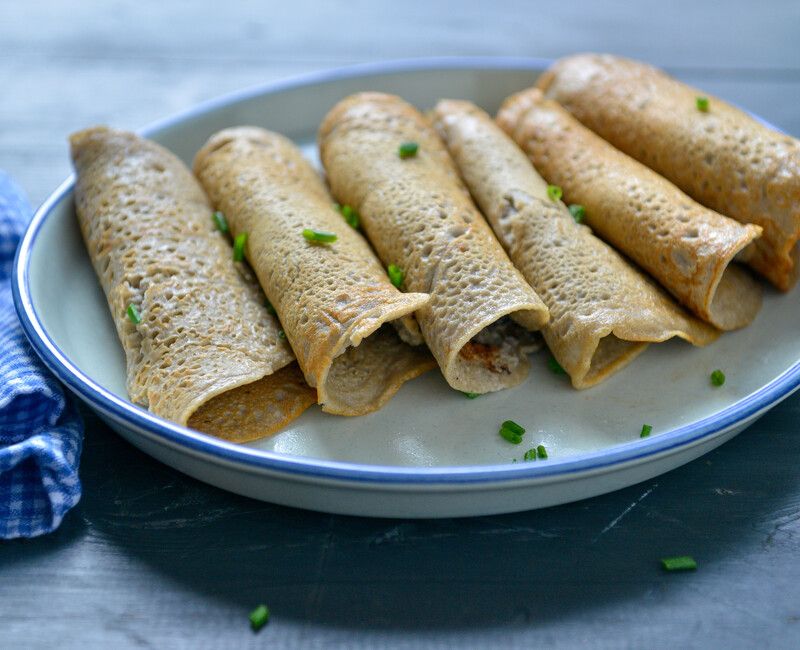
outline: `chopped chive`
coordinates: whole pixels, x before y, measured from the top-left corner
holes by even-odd
[[[499,430],[499,435],[509,442],[516,444],[520,444],[522,441],[522,436],[509,429],[505,427],[501,427]]]
[[[697,96],[696,99],[696,106],[699,111],[704,112],[709,112],[709,99],[704,96]]]
[[[471,399],[475,399],[481,395],[479,393],[471,392],[462,392],[462,393],[466,398]]]
[[[572,216],[576,223],[582,223],[585,217],[586,213],[585,206],[578,204],[571,204],[568,208]]]
[[[233,253],[233,260],[236,262],[242,262],[244,259],[244,249],[247,242],[248,236],[248,232],[242,232],[236,236],[234,240]]]
[[[360,224],[360,220],[358,212],[350,206],[345,204],[338,208],[345,221],[354,229],[358,229]]]
[[[563,194],[561,187],[556,185],[547,185],[547,194],[550,199],[554,201],[557,201],[561,199]]]
[[[400,289],[402,286],[405,278],[405,274],[403,270],[398,266],[394,264],[390,264],[387,268],[387,273],[389,277],[391,282],[396,288]]]
[[[274,307],[268,299],[266,299],[265,302],[265,307],[268,312],[272,315],[277,315],[277,313]]]
[[[501,428],[505,428],[516,434],[521,436],[526,432],[525,428],[515,422],[510,420],[507,420],[501,423]]]
[[[514,444],[520,444],[522,441],[522,437],[525,433],[525,429],[514,421],[506,420],[500,425],[499,434],[505,439]]]
[[[311,229],[304,229],[302,232],[303,237],[310,242],[317,243],[322,243],[326,244],[335,242],[338,237],[335,233],[333,233],[322,231],[318,231]]]
[[[537,450],[536,448],[532,448],[525,452],[523,459],[525,461],[535,461],[537,457]]]
[[[541,444],[537,446],[536,451],[539,459],[547,459],[548,455],[545,446]]]
[[[249,615],[250,624],[253,631],[258,631],[268,623],[270,612],[267,606],[262,604],[255,608]]]
[[[717,369],[712,372],[710,376],[710,380],[712,385],[716,387],[720,387],[724,384],[726,379],[725,374],[721,370]]]
[[[215,211],[212,216],[212,220],[213,220],[216,227],[220,232],[226,234],[229,232],[229,228],[228,224],[224,215],[221,211]]]
[[[280,339],[286,339],[286,335],[284,330],[282,329],[281,328],[278,332],[278,335]]]
[[[547,361],[547,365],[552,372],[557,375],[566,375],[566,371],[563,368],[553,356],[550,356]]]
[[[697,562],[690,556],[677,556],[675,557],[661,558],[661,564],[664,569],[668,571],[678,571],[697,570]]]
[[[416,155],[419,147],[418,143],[411,141],[401,143],[398,150],[398,154],[401,159],[412,157]]]
[[[647,424],[643,424],[640,434],[640,438],[644,438],[649,436],[653,429],[652,425]]]
[[[127,308],[126,312],[129,319],[133,324],[138,325],[142,321],[140,313],[137,308],[133,303],[130,303]]]

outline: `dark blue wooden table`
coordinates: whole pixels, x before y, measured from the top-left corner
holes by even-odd
[[[35,540],[0,543],[0,648],[366,648],[471,647],[644,648],[800,648],[800,397],[795,395],[725,446],[690,464],[646,483],[587,501],[539,511],[463,520],[399,521],[331,516],[279,507],[232,495],[192,480],[136,451],[84,409],[87,433],[81,471],[85,497],[56,534]],[[221,92],[298,72],[357,61],[413,55],[494,54],[554,57],[578,50],[613,51],[664,65],[680,77],[758,113],[797,136],[800,132],[800,6],[797,2],[751,3],[672,2],[540,4],[513,2],[447,4],[350,1],[346,4],[232,2],[74,3],[46,0],[3,5],[0,21],[0,74],[4,95],[0,105],[0,166],[15,174],[37,202],[67,173],[66,133],[97,121],[132,128]],[[700,564],[697,573],[672,574],[661,571],[659,557],[692,554]],[[247,615],[261,601],[271,606],[272,622],[257,635],[250,632]]]

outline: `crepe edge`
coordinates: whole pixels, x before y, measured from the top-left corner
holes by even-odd
[[[313,377],[318,394],[318,401],[326,412],[349,416],[350,412],[338,412],[330,407],[331,399],[327,385],[327,379],[336,358],[345,352],[347,348],[354,347],[367,343],[370,337],[384,325],[408,316],[427,304],[431,297],[424,293],[399,293],[392,302],[376,306],[371,310],[363,313],[339,336],[337,341],[324,356],[317,357],[308,371]],[[355,415],[376,411],[387,401],[392,393],[373,408],[366,409]],[[404,344],[409,351],[414,351],[414,347]],[[404,379],[393,392],[397,392]]]
[[[316,402],[316,391],[307,385],[296,361],[292,359],[289,363],[271,373],[265,374],[253,380],[246,376],[234,385],[228,385],[194,402],[191,407],[187,408],[180,422],[183,425],[228,441],[238,443],[248,442],[270,436],[298,417],[308,408]],[[257,390],[266,388],[268,393],[275,395],[281,392],[289,393],[283,400],[267,400],[267,404],[272,404],[274,408],[282,407],[279,417],[266,427],[253,428],[236,426],[236,419],[230,420],[230,414],[240,396],[238,389],[249,388]],[[224,419],[224,423],[213,431],[207,430],[202,421],[212,419],[219,421]]]

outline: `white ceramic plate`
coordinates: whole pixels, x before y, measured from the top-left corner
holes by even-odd
[[[724,336],[704,350],[677,341],[652,346],[626,369],[598,387],[579,392],[546,368],[546,353],[536,355],[529,380],[517,388],[471,400],[448,387],[437,371],[405,385],[387,407],[372,415],[354,419],[325,415],[315,406],[273,438],[242,446],[230,444],[165,421],[127,401],[123,355],[104,298],[80,238],[71,201],[72,179],[68,179],[38,210],[20,248],[15,271],[15,301],[27,335],[48,366],[73,391],[131,443],[160,460],[203,481],[259,499],[322,511],[374,516],[421,517],[476,515],[536,508],[579,499],[627,486],[677,467],[723,443],[796,389],[800,381],[800,308],[796,292],[784,297],[767,288],[763,310],[751,327]],[[169,147],[188,162],[211,133],[228,126],[253,123],[291,136],[315,160],[315,132],[324,114],[339,99],[361,89],[396,93],[425,109],[442,97],[470,99],[492,112],[506,95],[532,84],[547,62],[515,59],[457,59],[369,65],[302,77],[225,97],[145,129],[142,133]],[[528,428],[523,445],[514,446],[497,436],[498,424],[509,417]],[[522,462],[523,452],[540,443],[547,445],[549,461]],[[711,388],[708,374],[720,367],[728,378],[723,388]],[[651,438],[638,438],[644,422],[653,426]]]

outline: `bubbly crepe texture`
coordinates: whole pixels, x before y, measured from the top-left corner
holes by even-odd
[[[319,132],[321,156],[334,196],[358,210],[365,232],[385,264],[396,264],[405,271],[405,289],[430,293],[431,301],[417,312],[420,328],[449,385],[461,391],[483,393],[517,385],[527,376],[530,366],[523,346],[513,337],[505,337],[505,344],[493,344],[506,315],[528,330],[540,328],[549,318],[546,306],[514,267],[472,201],[438,135],[418,111],[398,97],[379,93],[361,93],[342,100],[326,115]],[[397,153],[401,143],[411,141],[419,145],[415,156],[403,159]]]
[[[570,376],[574,387],[583,388],[595,385],[626,365],[645,349],[648,342],[660,342],[676,336],[702,346],[718,337],[718,330],[689,315],[610,247],[592,234],[589,228],[576,222],[564,204],[548,197],[547,184],[532,166],[524,154],[484,111],[466,101],[443,100],[434,109],[435,125],[445,142],[466,184],[513,261],[550,309],[550,320],[542,329],[543,336],[554,357]]]
[[[797,281],[800,231],[800,141],[766,127],[739,109],[676,80],[649,65],[610,55],[582,54],[561,59],[538,81],[547,96],[558,101],[583,123],[618,148],[667,178],[699,202],[740,222],[757,224],[763,228],[763,237],[757,241],[746,262],[782,290],[787,290]],[[699,111],[695,100],[700,96],[709,97],[709,111]]]
[[[279,323],[264,309],[264,297],[247,268],[233,263],[230,244],[213,227],[211,206],[196,180],[182,162],[163,147],[129,133],[100,127],[78,132],[71,137],[71,154],[77,174],[75,200],[79,223],[90,257],[105,293],[127,359],[127,386],[130,398],[160,416],[236,443],[261,437],[277,431],[314,402],[314,393],[304,382],[288,345],[279,336]],[[134,304],[142,319],[135,325],[126,312]]]
[[[742,267],[731,263],[735,256],[761,234],[760,226],[739,223],[698,204],[665,179],[615,148],[585,127],[554,101],[546,99],[538,89],[529,89],[506,99],[498,115],[498,122],[529,156],[534,166],[547,181],[562,188],[565,201],[585,206],[587,224],[600,236],[651,274],[678,300],[701,318],[724,330],[742,328],[754,319],[761,305],[761,287]]]
[[[418,338],[418,327],[411,314],[429,301],[425,293],[402,293],[395,288],[364,238],[348,225],[337,211],[319,175],[291,141],[275,133],[251,126],[223,130],[210,138],[195,158],[195,172],[217,208],[223,211],[234,234],[247,233],[245,253],[277,313],[308,384],[317,388],[318,400],[326,412],[342,415],[360,415],[379,409],[405,382],[436,365],[423,347],[413,348],[402,341],[393,327],[383,325],[393,322],[406,340]],[[320,244],[307,241],[302,234],[307,229],[337,234],[335,243]]]

